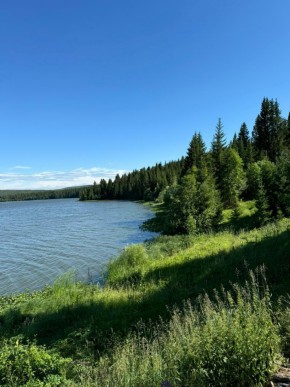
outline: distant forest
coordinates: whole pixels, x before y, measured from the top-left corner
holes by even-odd
[[[60,189],[54,190],[0,190],[0,202],[7,201],[17,201],[32,200],[51,199],[74,198],[79,198],[80,194],[84,187],[71,187],[69,188]]]
[[[163,204],[162,211],[156,214],[157,221],[149,221],[144,227],[150,230],[164,232],[170,234],[209,230],[220,221],[222,210],[229,208],[234,209],[233,214],[238,217],[239,205],[240,200],[255,200],[259,215],[260,225],[272,217],[289,216],[290,210],[290,112],[287,118],[283,118],[277,100],[264,98],[261,105],[261,110],[257,116],[251,135],[246,123],[242,123],[240,128],[228,144],[226,140],[221,119],[218,120],[210,149],[207,149],[200,133],[194,133],[185,157],[165,164],[157,164],[153,167],[143,168],[121,176],[117,175],[114,180],[103,180],[81,191],[80,200],[126,199],[151,201],[156,200]]]

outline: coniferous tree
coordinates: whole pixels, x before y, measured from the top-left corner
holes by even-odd
[[[260,169],[262,186],[267,199],[268,206],[272,216],[276,217],[278,213],[279,209],[279,203],[278,196],[279,188],[277,180],[277,168],[276,164],[268,160],[263,160],[258,162]]]
[[[143,225],[143,229],[154,231],[161,231],[166,234],[187,234],[205,231],[209,230],[217,224],[221,219],[221,203],[219,193],[216,188],[214,178],[209,175],[201,184],[197,180],[197,170],[194,166],[181,180],[180,184],[174,186],[167,189],[164,194],[163,212],[157,212],[154,221],[150,220]]]
[[[239,196],[245,187],[245,174],[243,168],[243,163],[242,159],[236,151],[231,148],[229,148],[224,151],[223,166],[223,171],[221,191],[223,203],[227,206],[234,208],[237,204],[239,200]]]
[[[256,213],[257,218],[258,226],[261,226],[267,223],[270,219],[271,215],[269,207],[269,205],[263,184],[261,179],[259,179],[258,182],[258,189],[256,202],[257,214]]]
[[[244,163],[245,169],[247,169],[249,165],[253,163],[254,161],[254,152],[253,145],[252,141],[250,141],[247,147],[246,152],[246,159]]]
[[[230,142],[229,147],[233,149],[238,152],[238,142],[236,133],[234,133],[233,140]]]
[[[290,113],[289,111],[288,117],[285,138],[285,143],[286,147],[290,150]]]
[[[253,139],[254,145],[256,152],[256,156],[258,160],[266,157],[271,161],[276,161],[282,149],[282,145],[283,135],[281,128],[281,124],[282,120],[278,102],[273,100],[269,100],[268,98],[264,98],[262,102],[260,114],[256,117],[255,125],[253,131]]]
[[[290,150],[287,150],[282,153],[277,163],[277,186],[279,187],[278,194],[278,198],[281,209],[284,215],[289,216],[290,214]]]
[[[260,187],[258,183],[261,178],[261,170],[257,162],[255,163],[250,163],[248,167],[246,173],[246,178],[247,184],[244,196],[246,200],[251,200],[256,199],[258,195],[258,191]]]
[[[248,156],[247,152],[248,148],[250,145],[250,138],[248,129],[246,124],[244,122],[241,126],[238,136],[237,141],[238,148],[238,152],[240,156],[245,164],[248,162],[247,157]]]
[[[217,185],[217,188],[220,189],[222,188],[223,174],[224,163],[223,160],[224,156],[224,152],[226,148],[226,141],[225,136],[223,131],[223,127],[222,122],[220,117],[217,124],[216,129],[212,143],[211,153],[212,167],[212,168]]]
[[[200,133],[195,132],[189,145],[187,152],[187,154],[184,160],[183,169],[183,175],[185,175],[192,167],[196,167],[197,169],[201,169],[205,168],[205,164],[206,150],[205,144]]]

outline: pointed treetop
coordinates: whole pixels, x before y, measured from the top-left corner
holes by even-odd
[[[224,149],[225,149],[226,145],[226,141],[224,132],[223,131],[223,125],[220,117],[216,126],[216,130],[213,138],[212,145],[212,149],[213,153],[218,152],[219,152]]]
[[[240,143],[242,142],[245,148],[246,147],[247,147],[250,141],[250,138],[249,131],[245,122],[243,123],[242,123],[238,136],[238,142]]]
[[[206,147],[204,142],[200,133],[195,132],[187,150],[187,154],[185,158],[184,163],[183,174],[185,174],[188,170],[192,168],[192,167],[201,168],[204,159],[206,154]]]

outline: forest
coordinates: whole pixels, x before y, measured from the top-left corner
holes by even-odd
[[[13,201],[36,200],[56,199],[71,198],[79,198],[80,194],[84,187],[71,187],[67,188],[51,190],[0,190],[0,202]]]
[[[242,123],[240,128],[228,144],[224,135],[222,120],[218,119],[210,150],[206,149],[201,133],[194,133],[188,148],[186,156],[177,161],[164,164],[157,164],[153,167],[144,168],[121,176],[117,175],[114,181],[102,179],[99,184],[95,183],[81,192],[80,200],[124,199],[135,200],[156,201],[162,204],[156,213],[156,217],[144,223],[143,228],[152,231],[162,232],[166,234],[189,234],[193,232],[207,231],[218,225],[221,220],[222,211],[226,209],[233,209],[233,217],[239,217],[239,203],[243,201],[256,200],[257,212],[256,221],[258,226],[264,224],[270,219],[289,215],[290,207],[290,112],[287,119],[282,117],[278,101],[268,98],[264,98],[261,104],[261,110],[257,116],[251,134],[246,123]]]

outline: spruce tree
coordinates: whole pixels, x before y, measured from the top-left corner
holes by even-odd
[[[250,142],[250,138],[249,131],[245,122],[243,123],[242,123],[238,136],[238,144],[243,143],[244,147],[247,147]]]
[[[238,136],[237,141],[237,147],[238,152],[244,163],[245,164],[249,163],[248,162],[247,158],[248,154],[248,148],[250,145],[250,138],[248,129],[246,124],[244,122],[241,126]]]
[[[205,144],[200,133],[195,132],[189,145],[187,152],[187,154],[184,161],[182,174],[185,175],[192,167],[196,167],[197,169],[201,169],[205,167],[205,163],[206,149]]]
[[[222,200],[225,206],[228,206],[234,208],[237,203],[238,203],[240,194],[244,190],[245,186],[245,173],[243,169],[243,162],[241,158],[237,152],[233,148],[229,148],[224,151],[223,168],[222,184],[221,189]]]
[[[211,152],[212,168],[217,185],[217,189],[221,189],[222,185],[223,175],[223,169],[224,165],[223,160],[224,156],[224,152],[226,148],[226,142],[225,135],[223,131],[223,127],[222,122],[220,117],[216,126],[216,130],[213,138]]]
[[[238,142],[236,133],[234,133],[233,139],[230,143],[229,145],[230,147],[231,148],[238,152]]]
[[[267,198],[263,184],[261,179],[259,179],[258,182],[258,189],[256,201],[257,213],[256,212],[258,226],[261,226],[267,223],[270,219],[271,215]]]
[[[262,102],[260,114],[256,117],[255,125],[253,131],[253,141],[256,153],[257,160],[261,160],[262,158],[267,157],[271,161],[276,161],[282,149],[282,140],[283,132],[282,134],[281,124],[282,120],[278,102],[273,100],[269,100],[268,98],[264,98]]]

